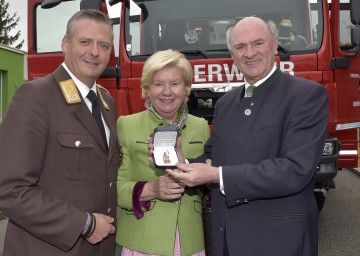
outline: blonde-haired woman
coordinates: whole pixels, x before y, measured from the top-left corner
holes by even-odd
[[[142,96],[145,100],[146,111],[127,116],[121,116],[117,123],[117,130],[123,153],[123,161],[118,171],[118,204],[121,209],[119,215],[116,238],[117,247],[122,249],[121,255],[195,255],[204,256],[204,238],[201,211],[201,201],[200,197],[202,192],[201,188],[188,188],[169,177],[164,170],[155,168],[148,160],[148,152],[147,137],[153,133],[154,128],[161,126],[175,126],[179,133],[185,158],[193,158],[203,153],[203,147],[209,136],[209,128],[206,120],[189,114],[186,102],[191,90],[192,77],[193,75],[191,65],[182,53],[172,50],[158,51],[146,61],[143,70],[141,82],[142,90]],[[116,251],[120,255],[120,249]]]

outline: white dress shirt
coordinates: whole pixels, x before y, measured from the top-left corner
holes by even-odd
[[[91,101],[87,98],[87,96],[90,90],[93,90],[97,96],[96,83],[90,88],[85,84],[75,77],[75,76],[68,68],[65,63],[62,63],[63,66],[73,80],[75,84],[80,92],[86,104],[90,111],[91,113],[92,111],[92,105]],[[105,130],[106,138],[108,146],[109,146],[110,130],[103,117],[103,116],[102,112],[101,115]]]

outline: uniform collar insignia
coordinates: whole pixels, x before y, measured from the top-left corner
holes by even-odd
[[[103,97],[100,89],[103,89],[107,91],[106,89],[101,86],[97,84],[97,91],[100,99],[105,109],[108,110],[110,109],[108,105],[104,99]]]
[[[74,104],[79,103],[81,102],[81,98],[78,91],[76,86],[73,80],[71,79],[67,80],[66,80],[59,83],[60,86],[66,101],[67,101],[68,104]]]

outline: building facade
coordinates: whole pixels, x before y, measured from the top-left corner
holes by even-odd
[[[0,44],[0,124],[6,109],[6,108],[12,97],[17,88],[27,80],[27,56],[26,52],[20,50],[6,45]]]

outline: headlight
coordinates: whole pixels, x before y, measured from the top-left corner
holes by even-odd
[[[323,153],[323,155],[330,156],[328,155],[333,155],[334,153],[334,148],[333,143],[329,142],[326,142],[324,146]]]

